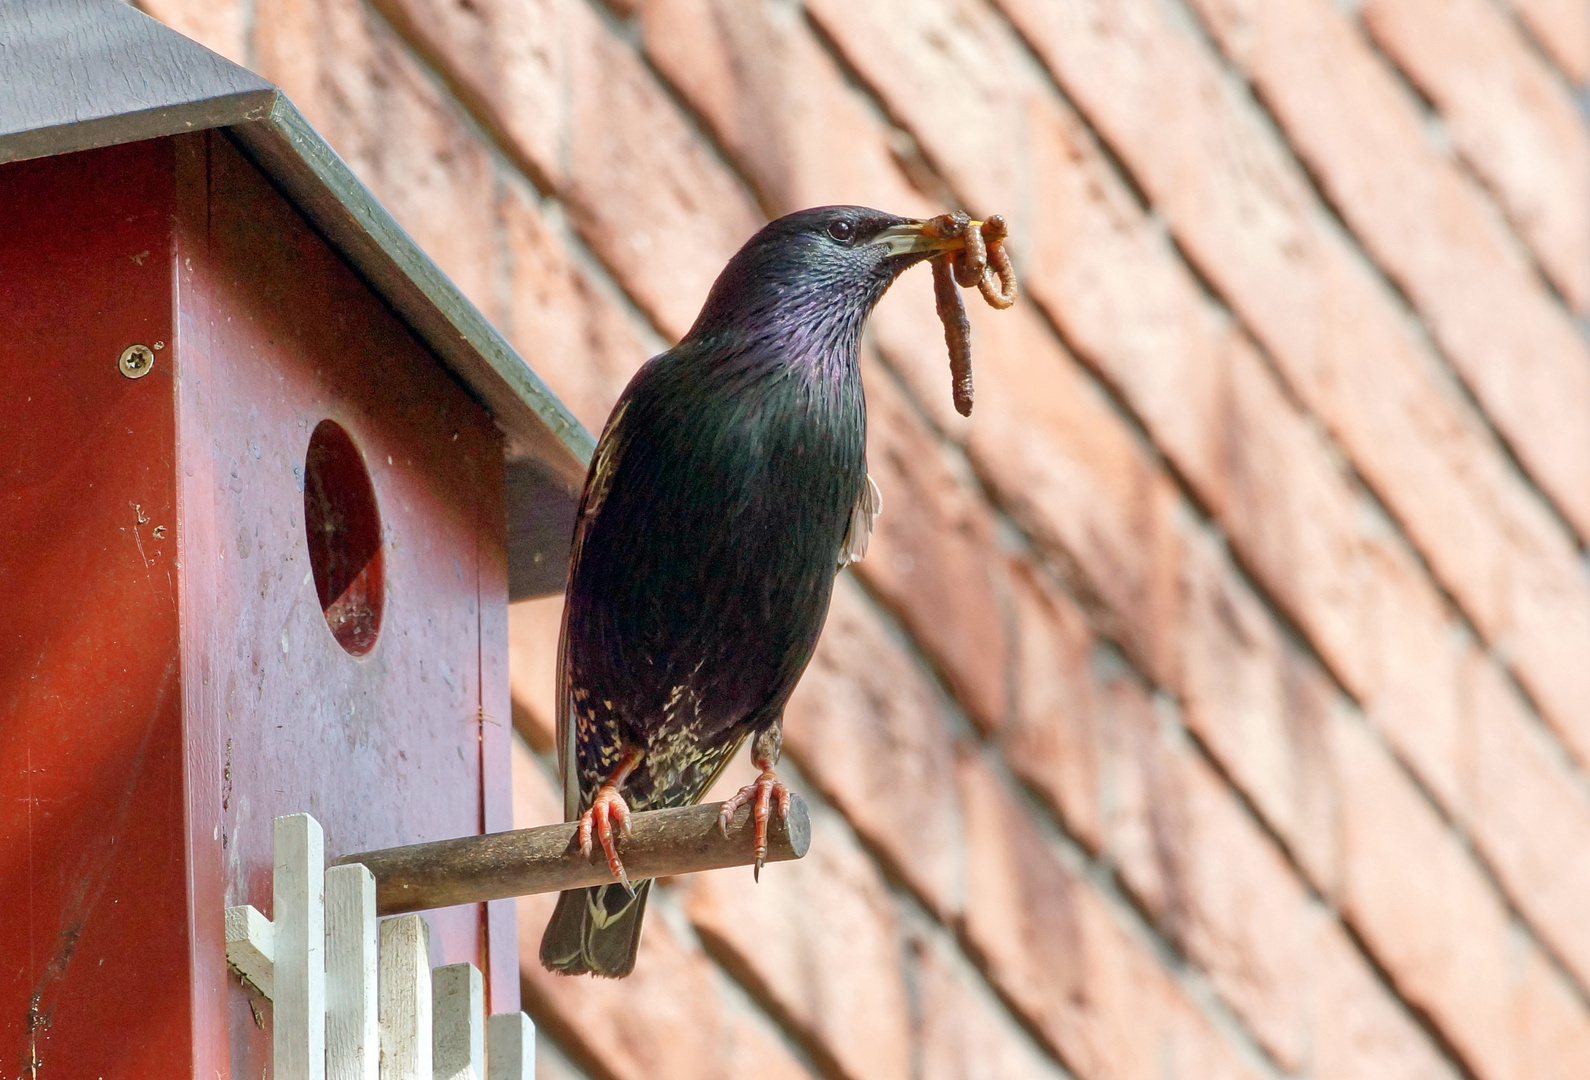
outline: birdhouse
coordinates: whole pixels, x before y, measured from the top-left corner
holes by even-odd
[[[271,1013],[227,966],[223,909],[245,905],[271,910],[274,819],[304,812],[321,824],[326,857],[510,828],[507,602],[561,589],[574,506],[591,439],[499,335],[398,226],[277,89],[115,0],[0,0],[0,757],[0,1075],[259,1077],[269,1060]],[[512,901],[444,907],[426,914],[431,964],[475,963],[492,1013],[518,1010],[518,969]]]

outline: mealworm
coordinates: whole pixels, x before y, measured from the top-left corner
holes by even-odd
[[[949,257],[942,256],[932,259],[935,301],[938,314],[944,327],[946,344],[949,352],[953,399],[957,411],[964,416],[970,416],[974,396],[971,366],[970,341],[970,328]]]
[[[932,258],[936,310],[943,325],[950,358],[953,398],[958,413],[969,417],[973,402],[969,321],[957,287],[966,288],[977,287],[987,303],[998,310],[1010,307],[1016,299],[1018,287],[1013,267],[1003,244],[1009,232],[1003,215],[991,215],[985,222],[974,222],[964,213],[958,211],[937,216],[927,223],[930,230],[941,239],[962,238],[963,246]]]
[[[991,215],[982,225],[980,230],[967,230],[968,238],[974,231],[978,233],[980,248],[986,243],[986,265],[977,282],[979,290],[990,306],[1002,310],[1010,307],[1016,299],[1018,288],[1014,270],[1003,242],[1007,234],[1007,227],[1002,215]]]
[[[958,285],[963,288],[978,287],[987,270],[988,254],[982,232],[968,223],[962,230],[962,237],[965,244],[964,248],[954,253],[955,278]]]

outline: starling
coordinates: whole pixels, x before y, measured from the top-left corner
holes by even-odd
[[[789,793],[776,777],[784,706],[811,657],[825,619],[837,570],[862,557],[881,499],[865,468],[866,411],[857,357],[864,321],[898,274],[918,262],[965,245],[922,222],[850,205],[792,213],[765,226],[728,262],[685,340],[642,365],[615,405],[594,454],[577,514],[559,652],[557,700],[558,755],[568,820],[579,819],[582,850],[599,841],[617,882],[561,894],[542,941],[540,959],[551,970],[621,978],[633,969],[650,881],[631,886],[617,853],[614,829],[626,830],[630,812],[695,804],[748,737],[760,776],[724,805],[721,822],[747,801],[754,803],[759,871],[773,804],[787,812]]]

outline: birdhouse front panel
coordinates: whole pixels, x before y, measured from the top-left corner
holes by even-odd
[[[177,231],[181,435],[190,545],[187,656],[198,671],[190,683],[191,718],[214,734],[213,785],[196,776],[195,789],[217,798],[226,904],[270,905],[272,819],[308,811],[325,826],[327,856],[509,827],[488,812],[487,788],[505,790],[506,743],[510,720],[502,662],[506,607],[501,441],[488,415],[436,362],[222,135],[212,134],[184,145],[178,171],[193,183]],[[490,972],[484,908],[471,906],[432,913],[434,963],[474,962]],[[244,990],[233,985],[233,1072],[253,1076],[265,1055]],[[511,922],[498,928],[499,968],[515,972]]]
[[[61,1076],[173,1076],[259,1076],[269,1061],[270,1009],[226,969],[223,908],[246,903],[271,913],[272,818],[307,811],[324,824],[327,856],[509,828],[503,442],[490,417],[224,136],[213,131],[0,167],[0,357],[6,361],[0,479],[9,525],[0,544],[8,623],[0,648],[0,790],[22,794],[0,804],[0,1075],[15,1075],[46,1059]],[[505,903],[432,911],[432,963],[476,962],[486,973],[493,1012],[519,1007],[512,904]]]

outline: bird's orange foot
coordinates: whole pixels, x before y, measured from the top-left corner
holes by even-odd
[[[580,816],[578,832],[580,851],[588,858],[593,851],[593,832],[601,845],[611,872],[633,894],[625,869],[617,851],[615,833],[615,823],[625,836],[632,836],[630,821],[631,811],[615,784],[605,784],[598,791],[590,807]]]
[[[788,788],[778,780],[771,763],[757,762],[762,771],[757,780],[741,789],[722,804],[719,819],[720,830],[726,837],[728,823],[741,806],[752,803],[755,828],[755,849],[754,877],[759,881],[759,874],[766,857],[768,828],[772,801],[776,796],[780,817],[787,820],[791,803],[791,794]]]

